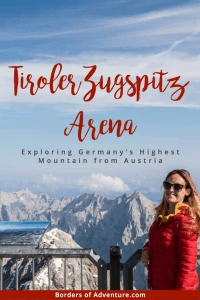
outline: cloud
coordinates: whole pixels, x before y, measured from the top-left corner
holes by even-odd
[[[158,23],[162,26],[163,21],[167,23],[167,27],[171,26],[173,29],[173,23],[179,21],[179,29],[185,20],[186,22],[189,17],[194,22],[190,22],[189,27],[194,29],[197,28],[200,10],[200,4],[196,5],[192,5],[178,6],[168,9],[154,11],[138,15],[135,15],[128,17],[110,18],[106,17],[102,18],[96,15],[94,20],[91,16],[83,18],[77,22],[76,13],[74,18],[70,17],[70,24],[66,22],[66,18],[59,17],[59,19],[52,20],[52,16],[49,16],[49,20],[45,18],[43,22],[45,25],[43,31],[41,31],[41,20],[35,19],[26,20],[26,26],[25,28],[23,20],[13,27],[10,28],[9,21],[7,26],[2,28],[0,35],[0,40],[24,40],[47,39],[57,38],[72,35],[81,34],[79,35],[96,32],[106,31],[108,34],[110,30],[121,29],[125,28],[126,30],[131,27],[139,25],[143,26],[144,25],[154,23]],[[117,5],[127,1],[123,0],[116,3]],[[56,28],[67,28],[64,30],[59,30]],[[156,26],[156,32],[160,27],[161,26]],[[110,3],[112,7],[114,3]],[[45,30],[47,26],[49,30]],[[34,31],[36,27],[38,30]],[[185,30],[188,30],[187,26]]]
[[[110,26],[114,27],[118,27],[136,24],[149,22],[161,19],[182,17],[184,18],[189,15],[198,15],[198,14],[200,10],[200,5],[188,5],[186,6],[178,6],[171,9],[162,10],[158,11],[153,11],[149,13],[142,14],[140,15],[123,18],[119,18],[113,19],[109,21],[104,21],[104,25],[110,27]]]
[[[62,36],[60,47],[65,55],[57,56],[58,51],[53,48],[45,48],[45,41],[40,41],[39,52],[30,51],[24,61],[16,61],[1,64],[0,83],[0,89],[1,93],[0,102],[11,103],[58,104],[66,104],[66,109],[62,109],[63,113],[74,113],[78,107],[85,112],[93,112],[116,107],[150,106],[155,107],[169,107],[200,108],[199,99],[200,58],[199,53],[200,43],[198,37],[200,30],[199,16],[200,12],[200,5],[193,5],[181,6],[163,10],[150,12],[144,14],[127,17],[115,18],[86,18],[78,25],[74,22],[72,27],[63,24],[57,27],[67,29],[57,32],[55,28],[46,26],[48,33],[39,31],[41,20],[37,20],[36,32],[31,37],[32,31],[29,30],[29,23],[24,27],[11,28],[0,35],[0,39],[12,36],[11,30],[15,30],[14,35],[17,39],[20,33],[24,38],[32,38],[46,37],[52,39],[52,45],[56,44],[53,39],[57,36]],[[87,103],[83,101],[83,97],[91,88],[91,84],[83,81],[89,70],[82,67],[97,64],[97,70],[92,77],[97,84],[102,74],[106,85],[106,81],[109,75],[113,83],[116,75],[121,73],[124,78],[127,74],[131,74],[131,80],[135,83],[135,77],[147,74],[152,80],[152,73],[161,71],[168,72],[165,79],[181,75],[181,83],[190,82],[182,99],[176,102],[170,101],[170,96],[176,89],[168,87],[163,94],[149,86],[146,92],[141,92],[141,98],[138,103],[134,97],[127,97],[128,84],[124,85],[124,91],[122,99],[115,99],[114,94],[118,87],[114,88],[112,92],[108,94],[98,86],[94,99]],[[71,96],[71,84],[63,91],[58,90],[55,94],[51,94],[48,86],[39,90],[35,96],[30,96],[30,84],[25,90],[18,87],[18,95],[14,97],[13,69],[9,69],[8,65],[24,65],[19,74],[23,71],[25,79],[28,74],[33,74],[33,81],[36,85],[39,76],[45,76],[49,80],[53,65],[62,62],[63,68],[60,76],[72,74],[77,89],[81,80],[82,84],[77,95]],[[69,41],[74,53],[80,53],[67,56],[63,48]],[[33,19],[31,25],[35,29]],[[26,53],[23,48],[23,58]],[[57,23],[64,22],[64,18]],[[45,19],[46,25],[50,21]],[[40,53],[43,48],[45,53]],[[54,84],[58,84],[58,78]],[[96,30],[96,34],[91,33]],[[117,50],[117,54],[113,50]]]
[[[50,174],[49,175],[45,174],[42,176],[42,180],[46,183],[48,184],[49,183],[56,182],[60,180],[54,176]]]
[[[75,91],[81,81],[83,82],[77,95],[72,96],[71,91],[71,84],[64,90],[57,90],[56,94],[51,94],[48,85],[43,89],[39,89],[36,95],[30,96],[30,85],[24,91],[19,87],[17,96],[14,96],[13,69],[8,68],[6,64],[1,64],[1,76],[0,85],[1,95],[0,102],[5,103],[25,103],[44,104],[66,104],[66,109],[62,113],[74,111],[74,107],[78,105],[80,109],[85,112],[98,111],[115,107],[142,107],[146,106],[159,107],[169,107],[200,108],[199,99],[199,95],[200,91],[198,82],[200,75],[200,55],[190,55],[183,53],[165,51],[159,55],[149,55],[143,54],[137,55],[129,54],[120,56],[108,54],[95,54],[92,58],[87,54],[71,58],[71,62],[66,61],[63,57],[62,69],[60,77],[63,75],[73,74],[73,79],[76,84]],[[170,98],[173,92],[178,89],[168,87],[164,93],[160,93],[158,89],[154,90],[149,84],[147,91],[141,92],[140,100],[136,102],[136,96],[131,97],[127,96],[128,85],[123,86],[123,95],[121,99],[115,99],[114,94],[120,86],[115,86],[112,92],[108,93],[97,86],[95,97],[89,102],[84,102],[83,97],[91,88],[91,84],[83,81],[90,69],[84,69],[82,65],[89,66],[97,64],[97,69],[92,78],[96,83],[100,80],[100,76],[103,75],[105,86],[108,76],[110,76],[113,84],[116,74],[122,74],[124,82],[126,75],[130,74],[133,84],[136,80],[136,76],[142,77],[145,73],[151,82],[154,72],[159,72],[161,69],[169,74],[163,76],[163,86],[167,84],[167,80],[180,75],[181,77],[178,83],[184,84],[188,81],[190,81],[189,85],[185,87],[185,93],[180,101],[172,101]],[[25,66],[23,67],[24,77],[29,74],[33,75],[33,81],[36,85],[38,77],[44,76],[49,80],[52,68],[56,61],[49,62],[39,61],[33,62],[21,62],[20,64]],[[57,86],[59,78],[53,85]],[[18,65],[18,63],[12,63],[12,65]],[[157,75],[157,82],[159,80]]]
[[[124,182],[121,178],[117,177],[106,176],[102,174],[98,173],[97,174],[93,174],[87,179],[83,180],[79,180],[79,182],[80,186],[84,189],[89,189],[93,191],[102,191],[106,193],[113,192],[125,192],[130,190],[128,185],[124,183]]]

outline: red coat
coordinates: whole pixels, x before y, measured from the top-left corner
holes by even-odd
[[[197,290],[199,283],[198,275],[196,270],[197,254],[197,241],[199,233],[195,233],[194,228],[191,228],[191,222],[189,216],[189,206],[185,204],[180,204],[178,203],[175,208],[175,213],[164,217],[164,211],[162,217],[159,217],[158,221],[154,221],[149,232],[149,241],[144,245],[143,249],[148,247],[149,251],[148,281],[148,287],[154,290]]]

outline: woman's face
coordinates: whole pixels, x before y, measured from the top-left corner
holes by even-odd
[[[186,189],[186,181],[178,174],[174,174],[169,177],[168,177],[166,181],[170,182],[172,184],[178,183],[185,186],[180,190],[178,191],[174,190],[174,188],[172,185],[171,188],[169,190],[165,190],[165,198],[168,203],[173,203],[175,204],[179,202],[182,203],[184,200],[186,195],[187,196],[190,194],[191,190],[190,188]]]

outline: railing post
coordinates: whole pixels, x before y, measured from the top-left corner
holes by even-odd
[[[125,270],[124,271],[123,276],[124,290],[133,290],[133,268],[130,267]]]
[[[99,258],[98,263],[98,290],[107,290],[107,265],[104,261],[103,259]],[[90,259],[92,262],[91,258]]]
[[[0,258],[0,290],[3,290],[3,258]]]
[[[19,286],[18,277],[18,260],[16,257],[16,290],[18,290],[18,284]]]
[[[123,274],[124,290],[133,290],[133,268],[138,264],[141,259],[142,253],[142,249],[138,249],[124,264],[123,270]]]
[[[120,251],[120,247],[118,246],[110,246],[110,289],[113,290],[120,290],[120,257],[121,259]]]
[[[83,290],[83,276],[82,263],[82,257],[81,259],[81,290]]]
[[[35,273],[35,267],[34,258],[32,258],[32,278],[33,286],[33,290],[35,290],[35,281],[34,283],[35,279],[34,281]]]
[[[50,257],[48,257],[48,290],[50,290],[50,282],[51,284],[50,279]]]
[[[66,257],[64,260],[64,290],[66,290]]]

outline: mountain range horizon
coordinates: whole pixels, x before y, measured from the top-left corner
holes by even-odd
[[[126,193],[113,199],[106,198],[96,193],[90,194],[84,193],[76,197],[68,198],[63,196],[61,200],[51,197],[43,193],[38,195],[32,193],[28,189],[13,193],[1,193],[0,210],[0,221],[41,221],[52,222],[45,233],[47,233],[54,229],[59,230],[70,235],[75,242],[82,248],[92,248],[105,262],[109,262],[109,252],[110,246],[119,246],[121,250],[121,262],[125,263],[133,253],[142,248],[148,237],[149,228],[153,222],[155,214],[155,207],[159,204],[150,200],[138,191],[134,191],[131,195]],[[134,287],[139,290],[147,289],[146,280],[146,271],[143,265],[139,262],[133,271]],[[64,247],[70,247],[66,239]]]

